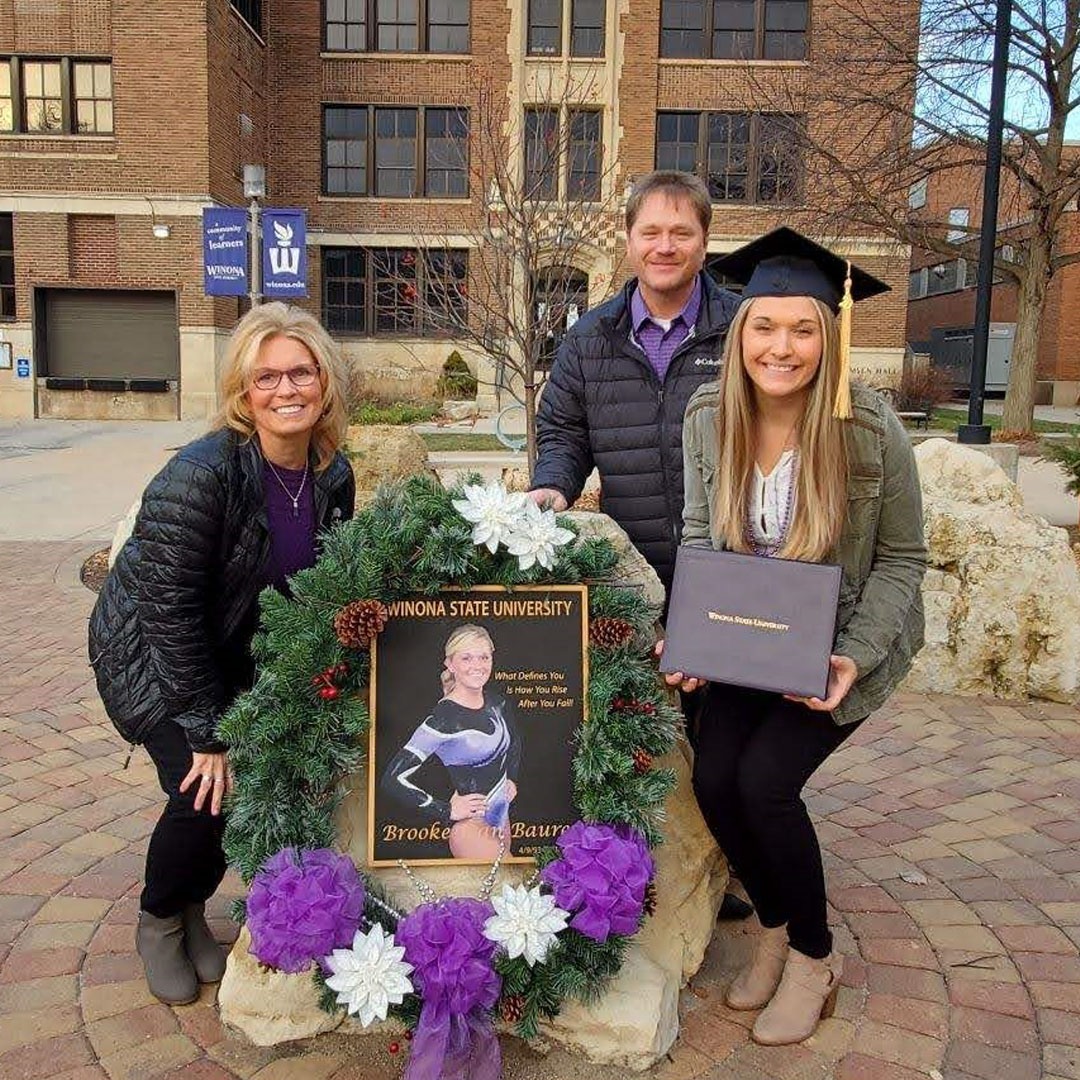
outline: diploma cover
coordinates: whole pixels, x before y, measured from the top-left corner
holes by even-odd
[[[826,697],[830,656],[834,638],[841,571],[839,566],[683,546],[678,551],[660,670],[741,686],[822,699]]]

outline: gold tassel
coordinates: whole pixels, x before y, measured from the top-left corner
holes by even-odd
[[[853,298],[852,297],[851,262],[847,261],[843,296],[839,304],[839,372],[833,416],[840,419],[848,419],[852,416],[850,385],[850,358]]]

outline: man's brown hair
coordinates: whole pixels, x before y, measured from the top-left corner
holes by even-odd
[[[673,200],[688,200],[694,209],[706,235],[709,231],[712,213],[711,198],[706,184],[695,174],[675,170],[658,170],[647,174],[635,181],[627,201],[625,215],[626,227],[629,232],[637,218],[645,199],[654,193],[661,192]]]

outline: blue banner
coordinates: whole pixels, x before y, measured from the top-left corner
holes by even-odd
[[[306,211],[301,209],[267,209],[262,211],[262,238],[263,246],[262,269],[263,274],[262,291],[265,296],[276,298],[302,298],[307,296]]]
[[[248,215],[244,209],[207,207],[203,209],[204,291],[206,295],[231,296],[243,296],[249,292],[248,277],[249,254]]]

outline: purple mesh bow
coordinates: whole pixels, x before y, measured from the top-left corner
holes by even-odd
[[[626,825],[614,826],[577,822],[562,834],[558,841],[562,856],[544,868],[541,879],[552,888],[557,905],[568,911],[576,913],[569,925],[582,934],[599,942],[605,941],[610,934],[631,935],[637,931],[642,912],[645,890],[654,873],[654,863],[646,842],[640,833]]]
[[[254,879],[247,899],[247,923],[251,937],[250,952],[262,963],[282,971],[293,973],[303,971],[314,960],[321,961],[335,949],[349,947],[359,924],[365,901],[364,886],[351,859],[327,849],[307,849],[285,848],[269,859]]]
[[[396,942],[405,948],[405,959],[415,967],[411,977],[423,1003],[404,1080],[498,1080],[501,1075],[501,1051],[488,1014],[498,1000],[502,980],[491,965],[497,945],[483,936],[484,923],[494,912],[490,904],[469,898],[452,898],[421,906],[401,920],[395,933]]]

